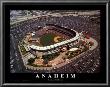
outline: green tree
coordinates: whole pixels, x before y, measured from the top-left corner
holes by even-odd
[[[28,64],[32,64],[35,60],[36,59],[31,58],[29,59],[28,60]]]

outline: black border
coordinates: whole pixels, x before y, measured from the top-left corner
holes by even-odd
[[[62,10],[69,9],[69,10],[73,8],[73,9],[78,10],[101,10],[101,42],[100,40],[101,44],[101,54],[102,52],[101,56],[102,58],[101,62],[102,60],[101,73],[95,74],[75,74],[77,75],[77,79],[73,80],[74,84],[75,82],[78,83],[106,83],[106,4],[104,3],[105,4],[100,3],[100,5],[95,3],[84,3],[86,4],[79,3],[81,4],[75,3],[67,3],[69,4],[65,3],[3,3],[3,46],[4,44],[3,49],[3,74],[4,74],[3,76],[4,80],[3,78],[3,83],[23,83],[21,82],[26,83],[24,82],[29,83],[31,83],[36,82],[35,79],[36,78],[32,78],[37,74],[20,74],[16,73],[16,74],[9,73],[10,71],[9,72],[10,67],[9,69],[9,63],[10,59],[9,57],[10,49],[9,45],[10,43],[9,39],[10,39],[9,35],[10,29],[9,31],[10,27],[10,23],[9,21],[10,15],[8,15],[10,12],[10,8],[11,10],[14,9],[12,10],[21,9],[34,9],[38,8],[39,11],[39,9],[42,10],[47,10],[45,9],[53,10],[58,9]],[[41,80],[40,78],[38,82],[37,80],[38,83],[43,82],[42,78]],[[48,83],[48,81],[46,80],[44,80],[44,83]],[[71,80],[69,81],[68,79],[69,83]],[[65,82],[67,82],[66,80]],[[51,83],[50,81],[49,83]],[[66,5],[68,6],[65,6]],[[27,78],[28,77],[30,78]]]

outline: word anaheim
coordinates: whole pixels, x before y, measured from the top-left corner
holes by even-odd
[[[47,74],[36,74],[36,78],[75,78],[75,74],[51,74],[45,73]]]

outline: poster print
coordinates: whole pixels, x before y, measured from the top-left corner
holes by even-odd
[[[10,84],[13,83],[19,83],[24,84],[22,83],[33,85],[52,84],[56,85],[61,84],[74,84],[72,85],[77,84],[83,83],[84,84],[93,83],[97,83],[101,84],[106,83],[107,78],[106,77],[107,74],[106,69],[106,29],[104,30],[102,29],[106,28],[106,5],[96,5],[90,4],[90,7],[89,5],[81,4],[79,7],[79,4],[61,4],[50,3],[52,4],[46,3],[42,4],[34,3],[36,4],[30,3],[21,3],[23,4],[15,3],[6,3],[2,6],[4,6],[3,12],[4,22],[3,20],[4,26],[3,26],[5,34],[4,32],[5,41],[4,39],[5,47],[5,59],[3,59],[5,66],[4,70],[5,74],[5,82]],[[8,43],[8,45],[5,44]]]

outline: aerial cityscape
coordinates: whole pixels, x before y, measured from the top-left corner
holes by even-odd
[[[10,13],[10,72],[13,73],[96,73],[100,72],[100,20],[100,10],[11,10]]]

